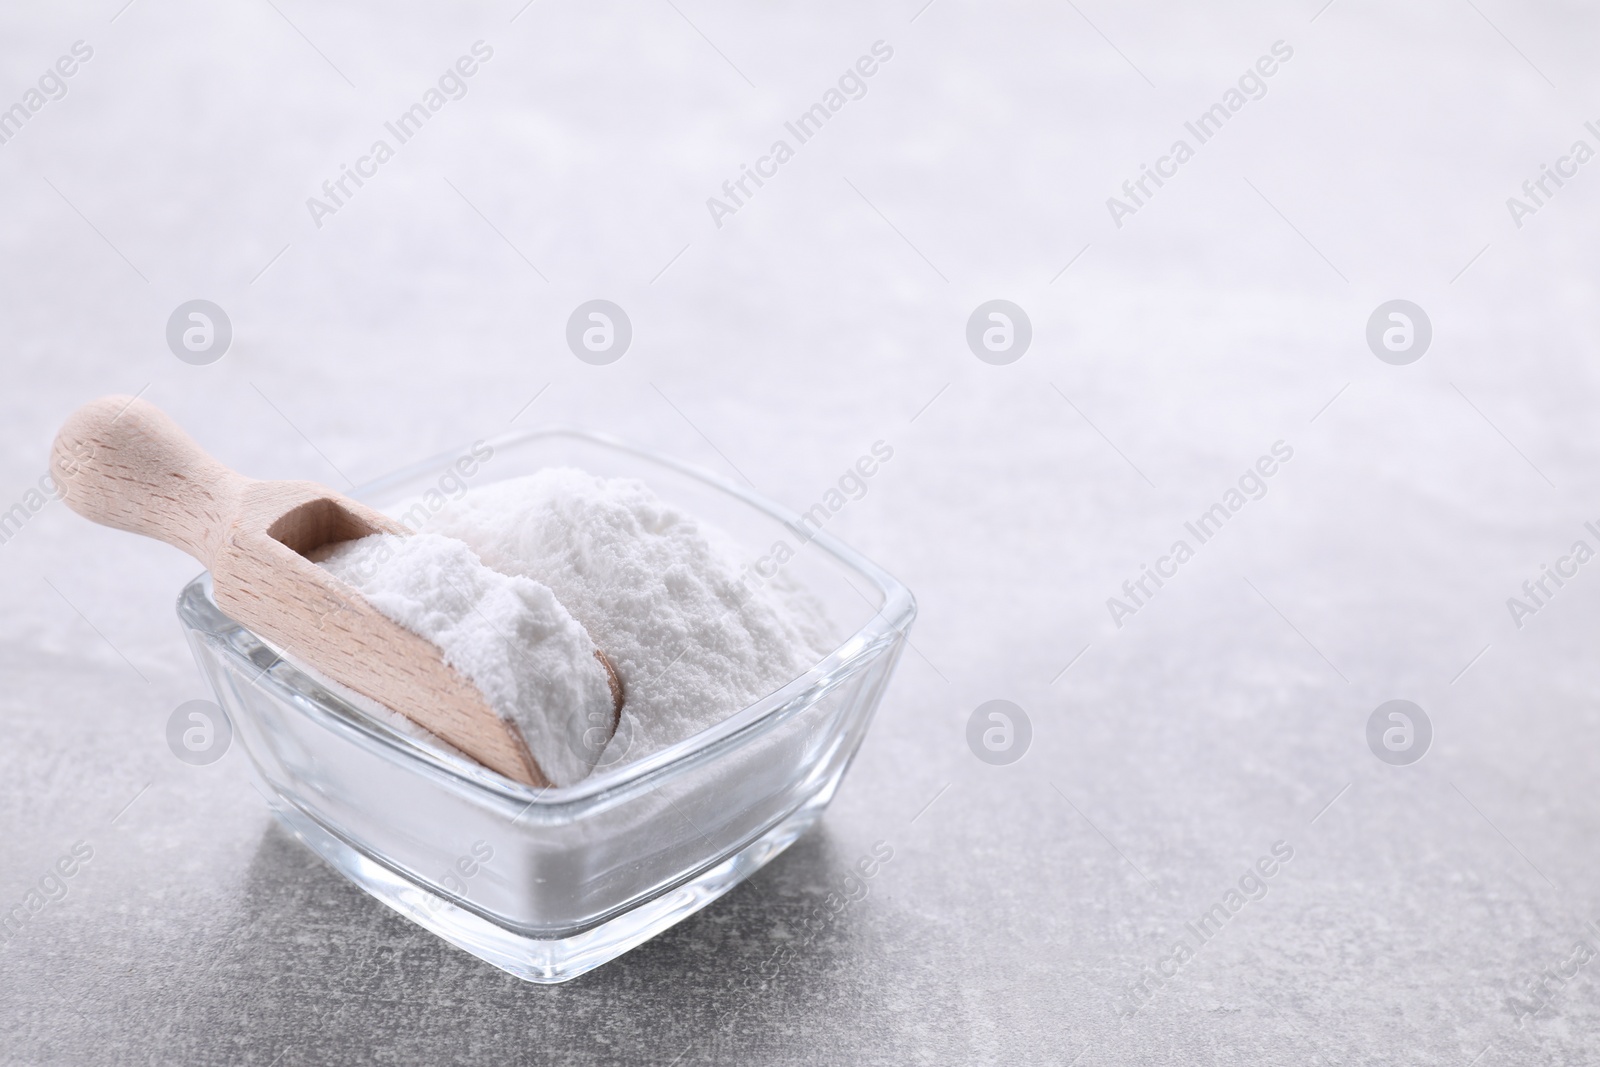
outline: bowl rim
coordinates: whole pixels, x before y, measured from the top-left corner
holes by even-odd
[[[779,521],[805,544],[814,545],[871,582],[884,600],[875,613],[830,652],[781,687],[691,736],[643,759],[623,762],[571,786],[539,789],[510,780],[463,756],[455,756],[379,721],[329,689],[322,682],[217,607],[211,593],[210,573],[204,571],[185,585],[177,603],[180,622],[226,654],[259,671],[253,684],[270,686],[274,696],[369,746],[375,745],[432,778],[472,790],[501,805],[518,805],[517,820],[533,814],[538,822],[553,817],[562,822],[595,806],[609,807],[735,747],[755,741],[876,660],[885,647],[903,639],[918,611],[910,589],[868,558],[823,530],[806,531],[799,513],[713,471],[609,434],[566,423],[552,423],[480,439],[491,448],[509,447],[544,438],[574,439],[634,456],[710,485]],[[357,487],[348,495],[364,501],[455,461],[471,445],[434,454]],[[276,658],[264,668],[255,660],[254,649],[265,649]]]

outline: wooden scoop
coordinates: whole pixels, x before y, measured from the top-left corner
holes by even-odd
[[[264,481],[245,478],[209,456],[160,409],[135,397],[107,396],[86,404],[69,417],[54,442],[51,465],[68,507],[97,523],[157,538],[186,551],[211,570],[215,602],[227,615],[335,681],[398,712],[492,770],[531,787],[549,786],[519,730],[495,712],[477,687],[445,662],[439,647],[382,615],[353,588],[313,563],[335,544],[377,533],[408,535],[411,531],[394,519],[310,481]],[[605,656],[595,652],[610,680],[614,705],[613,732],[623,703],[620,684]]]

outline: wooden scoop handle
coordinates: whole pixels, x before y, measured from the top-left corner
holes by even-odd
[[[473,683],[445,661],[439,647],[382,614],[356,590],[315,565],[328,546],[377,533],[408,534],[406,527],[377,511],[311,482],[253,480],[235,473],[207,454],[162,411],[136,397],[110,396],[90,402],[71,415],[53,443],[51,469],[69,507],[94,522],[163,540],[195,557],[212,572],[215,602],[229,617],[341,684],[413,720],[487,767],[526,785],[550,785],[517,726],[500,717]],[[612,690],[614,731],[624,697],[619,680],[602,654],[596,652]]]
[[[160,408],[134,397],[111,395],[89,402],[73,413],[59,432],[52,447],[51,470],[69,508],[96,523],[156,538],[183,550],[211,569],[241,503],[242,493],[253,482],[212,458]]]

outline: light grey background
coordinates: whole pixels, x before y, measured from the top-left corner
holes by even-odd
[[[611,431],[749,480],[788,505],[809,507],[879,438],[896,454],[831,527],[911,585],[923,612],[873,729],[823,825],[740,889],[651,943],[564,987],[526,987],[368,901],[271,826],[237,749],[207,768],[180,764],[163,740],[171,709],[206,692],[179,637],[171,602],[196,566],[171,548],[95,527],[50,503],[0,548],[0,904],[10,908],[76,840],[95,857],[0,955],[0,1060],[22,1063],[588,1063],[1573,1064],[1600,1059],[1597,963],[1546,987],[1537,1015],[1518,1017],[1531,983],[1600,938],[1596,747],[1600,563],[1590,563],[1519,630],[1505,603],[1598,520],[1596,249],[1600,160],[1516,228],[1505,202],[1600,119],[1591,7],[1487,0],[1180,3],[734,5],[697,0],[409,5],[95,0],[0,12],[0,107],[81,38],[95,56],[0,152],[1,510],[23,499],[65,414],[98,393],[145,391],[227,463],[257,476],[318,478],[340,489],[478,436],[559,419]],[[340,213],[314,228],[304,202],[481,38],[495,57]],[[1295,457],[1137,616],[1114,628],[1105,602],[1280,439]],[[895,54],[851,102],[721,229],[704,204],[879,39]],[[1279,39],[1294,58],[1121,229],[1105,205]],[[1278,840],[1295,858],[1130,1019],[1128,988]],[[870,888],[771,982],[745,982],[877,840],[895,851]],[[1433,749],[1413,767],[1381,764],[1363,740],[1368,714],[1392,697],[1417,701],[1434,722]],[[1009,367],[981,363],[964,344],[967,316],[995,297],[1021,304],[1035,328],[1031,351]],[[194,297],[228,309],[233,349],[215,366],[186,366],[165,348],[167,315]],[[635,337],[619,363],[590,367],[564,348],[566,317],[595,297],[626,308]],[[997,697],[1026,708],[1035,738],[1020,763],[987,767],[965,745],[968,714]],[[1419,363],[1389,367],[1365,347],[1368,314],[1396,297],[1427,309],[1435,339]]]

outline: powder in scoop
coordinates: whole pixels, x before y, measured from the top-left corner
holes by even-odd
[[[439,511],[428,531],[465,541],[489,569],[545,584],[605,652],[621,680],[625,696],[621,723],[600,761],[605,767],[644,756],[692,736],[795,678],[834,647],[820,606],[783,575],[753,591],[740,584],[741,551],[725,533],[668,504],[637,480],[601,478],[572,468],[552,468],[527,476],[481,486]]]
[[[615,709],[608,679],[595,654],[596,644],[547,586],[526,576],[501,574],[485,566],[465,543],[433,533],[403,537],[381,533],[337,546],[320,565],[355,588],[383,615],[438,645],[446,662],[475,684],[499,715],[518,725],[538,766],[555,786],[572,785],[588,775],[602,752],[594,729],[609,729]]]

